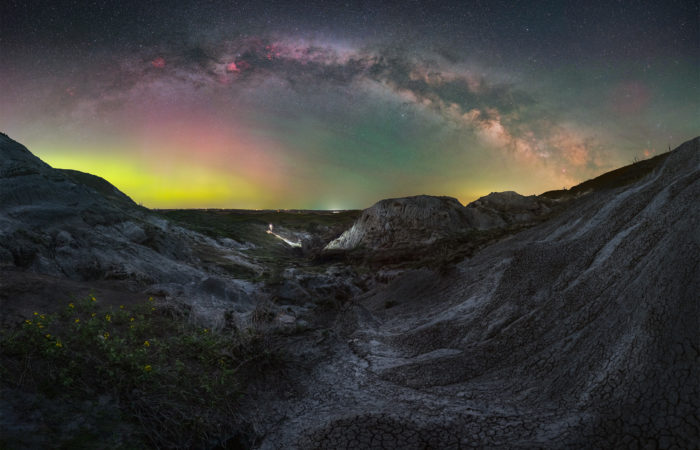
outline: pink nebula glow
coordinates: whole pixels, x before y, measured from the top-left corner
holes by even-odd
[[[151,65],[156,68],[160,69],[165,67],[166,63],[165,59],[161,57],[158,57],[151,61]]]

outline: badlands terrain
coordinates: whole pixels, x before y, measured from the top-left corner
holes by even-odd
[[[603,175],[571,189],[525,197],[513,192],[493,193],[463,207],[455,198],[423,196],[383,200],[363,211],[147,210],[98,176],[48,166],[6,135],[0,135],[0,308],[2,375],[0,402],[0,445],[4,448],[366,448],[389,449],[460,448],[696,448],[700,443],[700,137],[689,141],[674,150]],[[138,367],[127,389],[84,378],[69,358],[80,358],[118,381],[132,374],[119,355],[101,361],[62,345],[52,333],[70,340],[69,329],[46,323],[49,348],[22,343],[42,314],[69,317],[74,330],[86,330],[91,316],[70,317],[79,300],[93,298],[103,327],[120,313],[150,300],[153,329],[140,330],[138,346],[164,350],[170,330],[196,330],[220,353],[211,361],[181,352]],[[178,372],[189,377],[188,364],[202,377],[225,374],[235,381],[235,392],[203,383],[195,397],[211,399],[211,407],[197,407],[203,423],[191,423],[187,402],[173,392]],[[122,328],[100,330],[100,348],[121,337]],[[47,389],[45,372],[53,370],[61,389]],[[174,380],[156,391],[157,377]],[[133,321],[148,320],[148,310]]]

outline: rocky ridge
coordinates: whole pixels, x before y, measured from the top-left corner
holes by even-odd
[[[435,197],[426,195],[382,200],[365,210],[352,227],[336,239],[327,244],[325,250],[349,250],[360,248],[372,251],[395,248],[412,248],[430,245],[439,240],[457,236],[472,230],[487,230],[531,223],[548,214],[556,202],[548,198],[535,196],[523,196],[511,191],[506,192],[492,193],[464,206],[457,199],[450,197]]]

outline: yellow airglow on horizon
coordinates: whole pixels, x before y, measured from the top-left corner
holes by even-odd
[[[70,169],[88,173],[104,178],[139,204],[152,208],[203,208],[252,207],[269,202],[263,187],[236,175],[213,170],[207,167],[190,165],[177,162],[169,164],[166,170],[155,163],[105,154],[91,153],[92,154],[65,152],[44,154],[37,152],[39,157],[54,168]]]

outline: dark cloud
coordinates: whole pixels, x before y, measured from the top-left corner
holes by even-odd
[[[213,71],[215,65],[220,61],[209,53],[203,48],[198,46],[196,47],[192,47],[183,52],[182,58],[183,62],[207,71]]]

